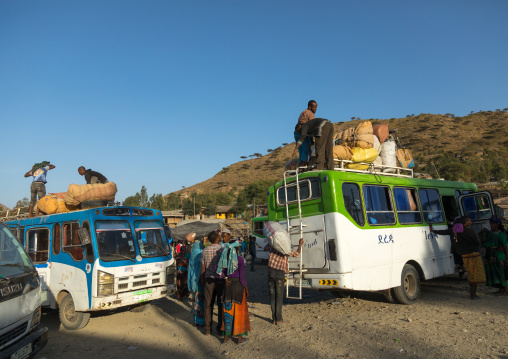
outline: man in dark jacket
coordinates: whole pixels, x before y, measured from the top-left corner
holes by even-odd
[[[333,138],[334,130],[333,125],[329,120],[321,118],[315,118],[308,121],[302,125],[301,133],[292,156],[296,157],[299,148],[307,136],[312,136],[315,138],[316,156],[316,165],[318,170],[326,169],[330,170],[334,170],[333,145]]]
[[[90,169],[86,169],[84,168],[86,167],[82,166],[78,168],[78,172],[80,175],[85,176],[86,183],[89,184],[104,184],[108,182],[108,180],[105,176],[98,172],[94,171]]]

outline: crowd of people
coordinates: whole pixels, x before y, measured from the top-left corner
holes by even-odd
[[[255,237],[232,239],[230,231],[226,229],[211,232],[202,240],[197,240],[195,232],[188,234],[184,240],[177,243],[175,247],[175,255],[177,270],[177,297],[180,301],[190,296],[195,328],[204,328],[204,335],[211,335],[213,326],[212,315],[216,304],[218,311],[218,319],[215,327],[217,334],[223,337],[224,342],[228,342],[233,337],[239,345],[248,340],[247,336],[251,329],[247,301],[249,291],[245,273],[247,266],[246,258],[250,257],[251,265],[251,271],[255,271],[254,264],[256,253]],[[282,305],[284,277],[288,270],[288,256],[280,253],[268,245],[263,250],[270,252],[268,263],[269,271],[268,280],[273,324],[279,325],[283,324],[282,313]],[[298,257],[303,243],[303,238],[296,252],[292,252],[289,256]]]
[[[490,219],[490,230],[480,232],[480,238],[471,227],[472,221],[468,215],[456,220],[447,230],[436,230],[430,225],[431,232],[444,235],[449,235],[452,240],[452,251],[456,256],[455,264],[459,267],[461,278],[463,272],[467,272],[469,285],[470,298],[474,300],[480,298],[477,293],[477,288],[478,284],[485,284],[498,290],[493,293],[498,296],[508,296],[508,245],[507,234],[500,219],[494,217]]]

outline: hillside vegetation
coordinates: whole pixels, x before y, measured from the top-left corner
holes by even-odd
[[[336,133],[353,126],[365,120],[369,120],[376,124],[388,122],[390,129],[397,129],[397,135],[402,145],[412,151],[416,165],[415,171],[428,173],[435,178],[481,183],[508,178],[505,166],[508,159],[508,109],[492,111],[482,111],[462,117],[457,117],[451,114],[431,114],[409,115],[405,118],[379,119],[365,119],[334,123]],[[257,158],[245,159],[224,168],[211,178],[205,181],[175,192],[175,194],[208,193],[220,192],[237,193],[246,186],[256,181],[277,178],[282,179],[284,164],[290,160],[295,142],[276,148],[264,156],[257,153]]]

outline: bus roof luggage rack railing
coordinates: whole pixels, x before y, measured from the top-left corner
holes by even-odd
[[[376,165],[372,163],[354,162],[350,160],[342,160],[334,159],[335,165],[334,170],[339,171],[346,172],[350,172],[372,174],[378,175],[400,177],[413,178],[414,176],[412,168],[397,167],[381,165]],[[363,170],[346,168],[347,164],[353,164],[360,165],[366,165],[369,167]],[[385,172],[385,170],[389,170],[392,172]]]

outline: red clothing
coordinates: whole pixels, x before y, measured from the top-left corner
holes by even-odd
[[[287,275],[289,272],[288,263],[288,255],[284,255],[281,253],[277,251],[270,246],[270,252],[268,262],[268,267],[274,269],[284,271]],[[294,257],[299,257],[299,253],[297,252],[291,251],[291,253],[289,256]]]
[[[300,133],[302,125],[310,120],[314,119],[315,118],[315,114],[311,111],[312,110],[306,109],[300,115],[298,119],[297,125],[295,127],[295,132],[296,132]]]

